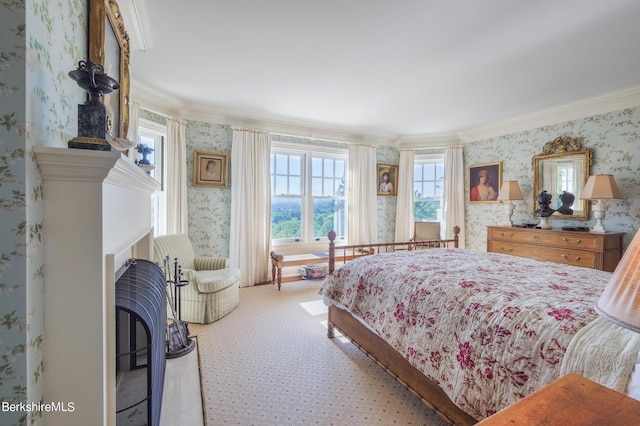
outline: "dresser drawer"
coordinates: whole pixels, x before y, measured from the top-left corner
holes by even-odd
[[[542,244],[549,247],[572,248],[576,249],[593,250],[598,248],[601,238],[586,233],[572,234],[567,232],[560,235],[535,229],[523,231],[519,229],[510,229],[490,229],[488,239],[491,240],[501,240],[519,243],[532,244]]]
[[[592,268],[596,268],[596,254],[592,252],[549,247],[535,246],[515,243],[504,241],[490,241],[489,251],[491,252],[507,254],[536,259],[545,260],[572,265]]]
[[[500,226],[488,226],[487,231],[487,251],[514,255],[592,268],[611,272],[614,271],[622,255],[622,241],[624,233],[614,232],[600,233],[567,231],[561,230],[545,230],[530,228],[520,228]]]

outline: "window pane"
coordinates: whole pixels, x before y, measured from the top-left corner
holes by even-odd
[[[324,159],[324,176],[327,177],[333,177],[334,175],[334,161],[331,159]]]
[[[437,220],[437,211],[440,207],[440,201],[414,201],[414,213],[416,221]]]
[[[323,176],[322,175],[322,160],[323,159],[314,157],[313,159],[312,157],[312,176],[317,177]]]
[[[314,206],[313,218],[314,222],[314,238],[319,238],[326,237],[330,230],[334,230],[338,237],[344,237],[345,233],[345,225],[346,221],[345,212],[345,200],[323,200],[314,199]]]
[[[336,160],[335,163],[335,176],[340,178],[344,178],[345,176],[345,161],[343,160]]]
[[[423,185],[424,191],[421,198],[431,198],[435,197],[435,187],[434,182],[430,181],[432,182],[423,182]]]
[[[288,170],[288,156],[286,155],[281,154],[277,154],[275,160],[275,173],[280,174],[287,174]]]
[[[312,196],[321,196],[322,194],[322,179],[320,178],[315,177],[313,178],[312,179]]]
[[[301,174],[301,157],[297,156],[292,156],[290,157],[289,166],[289,174],[294,175],[300,176]]]
[[[422,165],[418,164],[415,164],[414,167],[414,181],[421,181],[422,179]]]
[[[289,179],[289,194],[292,195],[301,195],[302,193],[301,178],[296,176],[291,176]]]
[[[321,195],[328,196],[334,196],[333,179],[329,178],[325,178],[324,181],[323,194]]]
[[[273,192],[273,194],[278,195],[284,195],[288,193],[288,180],[286,176],[275,176],[275,186]]]
[[[342,197],[346,196],[346,192],[345,181],[344,177],[341,178],[336,180],[336,196]]]
[[[273,198],[271,203],[272,227],[272,238],[276,239],[291,238],[300,239],[302,235],[301,219],[302,215],[302,203],[300,198]]]

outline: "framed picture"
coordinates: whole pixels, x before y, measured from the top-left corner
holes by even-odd
[[[129,67],[130,53],[129,40],[122,15],[116,0],[89,0],[89,60],[95,63],[103,65],[105,73],[119,82],[120,88],[112,93],[103,97],[103,101],[112,116],[110,135],[117,137],[126,138],[128,133],[130,80]]]
[[[398,167],[397,165],[392,165],[378,164],[377,167],[377,195],[397,195],[397,189]]]
[[[502,162],[497,163],[492,163],[469,166],[469,187],[470,189],[468,202],[475,203],[500,202],[497,199],[500,186],[502,182]]]
[[[226,188],[228,185],[228,155],[224,153],[214,152],[195,151],[194,156],[194,186],[212,187],[219,188]]]

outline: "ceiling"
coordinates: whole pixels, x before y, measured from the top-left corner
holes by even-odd
[[[132,88],[170,98],[182,108],[225,113],[227,117],[256,118],[262,121],[331,128],[362,134],[381,135],[392,138],[455,133],[616,92],[640,88],[640,1],[634,0],[482,0],[348,0],[241,0],[227,1],[119,0],[132,45],[131,64]]]

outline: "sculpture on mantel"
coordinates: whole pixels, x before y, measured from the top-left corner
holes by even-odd
[[[135,143],[125,138],[116,137],[112,135],[113,121],[112,115],[100,100],[102,96],[108,95],[120,88],[120,84],[105,73],[103,65],[87,61],[80,61],[77,69],[69,72],[68,76],[89,94],[89,100],[83,104],[78,105],[78,136],[68,142],[68,148],[88,149],[104,151],[124,151],[133,147]]]

